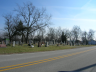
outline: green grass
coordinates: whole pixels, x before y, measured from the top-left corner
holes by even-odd
[[[35,52],[48,51],[60,50],[67,49],[72,49],[76,48],[83,47],[96,46],[94,45],[90,45],[76,46],[71,46],[65,45],[67,46],[59,45],[61,46],[52,45],[47,47],[46,48],[44,44],[42,47],[40,47],[34,46],[36,47],[32,48],[31,47],[26,45],[25,43],[23,46],[16,45],[15,47],[11,46],[7,46],[6,48],[0,48],[0,54],[6,54],[19,53],[24,53]]]

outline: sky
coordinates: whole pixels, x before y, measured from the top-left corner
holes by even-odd
[[[47,12],[47,13],[52,15],[52,20],[51,18],[52,25],[49,27],[58,28],[59,26],[63,29],[66,28],[70,30],[72,29],[74,25],[76,25],[80,27],[81,29],[81,30],[85,31],[89,31],[89,29],[92,29],[96,31],[96,0],[0,0],[0,30],[3,29],[4,29],[5,24],[4,26],[5,21],[3,17],[4,14],[13,13],[15,12],[13,11],[16,7],[17,9],[17,4],[20,4],[18,5],[23,6],[23,1],[24,3],[28,2],[32,2],[34,6],[39,7],[37,8],[42,8],[42,7],[46,8]]]

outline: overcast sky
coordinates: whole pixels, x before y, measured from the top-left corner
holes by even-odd
[[[96,0],[0,0],[0,29],[3,29],[4,27],[4,18],[2,16],[5,14],[10,13],[14,13],[13,9],[18,7],[17,6],[16,4],[20,4],[18,5],[23,6],[23,2],[25,2],[25,3],[29,1],[33,3],[33,5],[34,5],[39,8],[43,8],[42,7],[46,8],[47,12],[52,15],[52,20],[51,20],[53,24],[53,25],[50,26],[56,28],[60,26],[62,28],[73,29],[71,28],[75,25],[80,26],[80,27],[84,32],[84,30],[89,31],[89,29],[91,29],[96,30]]]

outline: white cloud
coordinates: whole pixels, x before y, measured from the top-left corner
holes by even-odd
[[[69,18],[53,18],[51,19],[60,20],[69,20],[80,21],[89,21],[96,22],[96,19],[81,19]]]

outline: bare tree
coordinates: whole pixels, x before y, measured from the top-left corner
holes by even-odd
[[[36,32],[35,30],[34,32],[32,32],[29,36],[29,38],[33,40],[35,38]]]
[[[42,42],[44,39],[44,38],[46,31],[43,27],[42,29],[37,30],[36,33],[37,31],[37,37],[40,39],[38,40]]]
[[[17,11],[19,15],[23,18],[27,27],[26,35],[27,39],[26,37],[26,42],[27,42],[29,34],[37,30],[49,25],[50,23],[49,24],[50,18],[51,16],[47,14],[46,13],[46,9],[42,8],[43,9],[38,9],[34,6],[33,5],[31,2],[30,3],[26,3],[26,5],[24,2],[24,6],[20,7],[18,4],[18,9],[15,9],[15,11]]]
[[[73,34],[71,30],[70,29],[68,36],[70,40],[71,42],[72,40]]]
[[[64,33],[65,36],[66,34],[66,36],[67,41],[71,33],[70,32],[68,29],[63,29]]]
[[[81,30],[79,26],[74,26],[72,30],[73,36],[73,40],[76,41],[77,41],[77,40],[80,36]]]
[[[61,42],[61,39],[62,31],[61,27],[58,27],[55,32],[56,41]]]
[[[5,30],[7,30],[6,36],[8,36],[11,43],[11,40],[14,34],[14,27],[12,26],[14,26],[12,22],[12,18],[13,19],[11,14],[8,14],[3,16],[5,19]]]
[[[85,31],[83,32],[82,33],[82,40],[84,44],[87,44],[87,32]]]
[[[93,39],[95,31],[91,29],[90,29],[88,33],[88,40],[89,40]]]
[[[53,28],[49,28],[48,34],[47,34],[50,40],[56,39],[55,38],[55,29]]]
[[[45,28],[41,28],[40,30],[41,34],[41,38],[42,36],[41,40],[43,40],[45,36],[46,32]]]

